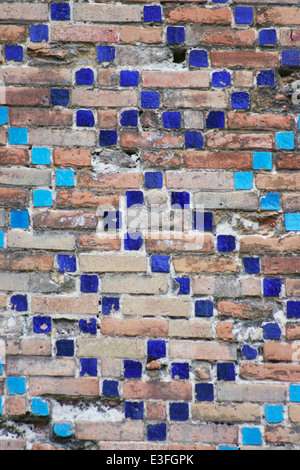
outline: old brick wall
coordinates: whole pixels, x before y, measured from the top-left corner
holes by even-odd
[[[0,2],[0,411],[0,449],[250,449],[300,449],[300,256],[300,124],[300,0],[172,0],[75,1],[56,3],[49,0]],[[150,223],[149,215],[162,218],[155,231]],[[143,221],[134,235],[136,219]],[[187,225],[181,230],[182,215]]]

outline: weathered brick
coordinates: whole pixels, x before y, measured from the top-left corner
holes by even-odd
[[[48,377],[44,378],[38,377],[29,378],[29,387],[30,395],[34,397],[38,396],[51,395],[71,396],[78,397],[82,396],[93,397],[99,396],[99,380],[95,378],[59,378]]]
[[[124,107],[136,106],[138,105],[136,92],[132,91],[123,90],[119,91],[115,90],[104,91],[102,90],[98,91],[92,90],[83,90],[75,89],[72,94],[72,102],[73,106],[96,107],[107,107],[111,108],[118,107]]]
[[[101,358],[105,357],[114,358],[141,359],[144,357],[144,340],[140,339],[115,338],[101,337],[99,338],[78,338],[77,344],[78,352],[77,350],[78,357],[94,357]]]
[[[29,134],[29,139],[30,143],[34,146],[51,146],[66,147],[71,146],[94,147],[96,144],[96,133],[92,130],[86,130],[80,131],[78,130],[70,132],[65,132],[65,130],[59,129],[42,129],[32,129]]]
[[[300,257],[285,258],[273,257],[271,258],[264,258],[262,263],[263,267],[263,272],[266,274],[295,274],[300,272]]]
[[[57,127],[62,126],[72,126],[73,120],[73,115],[72,111],[68,110],[56,111],[51,111],[47,109],[27,110],[10,108],[10,122],[12,126],[20,127],[35,126],[53,126]]]
[[[124,319],[104,318],[101,323],[101,332],[103,335],[118,336],[135,336],[133,337],[141,336],[160,337],[164,337],[168,335],[168,324],[167,320],[157,319]]]
[[[171,400],[191,400],[192,396],[192,390],[191,383],[185,381],[180,383],[176,381],[170,382],[157,382],[129,381],[124,383],[123,395],[125,399],[137,400],[140,399],[148,399]]]
[[[198,235],[182,233],[170,233],[162,232],[157,234],[153,232],[149,234],[146,240],[146,247],[148,252],[163,252],[167,253],[180,251],[183,252],[211,252],[214,246],[214,242],[212,236],[207,234],[203,235]]]
[[[239,152],[241,153],[231,152],[213,152],[205,151],[201,152],[193,151],[186,151],[184,155],[184,163],[187,168],[215,169],[248,169],[252,168],[252,155],[249,153]]]
[[[67,296],[61,295],[63,296],[32,296],[32,311],[37,313],[50,314],[62,314],[97,315],[99,307],[98,306],[98,296],[79,297],[75,297]]]
[[[169,320],[169,337],[172,338],[176,337],[179,338],[192,338],[213,339],[213,333],[211,323],[208,321],[199,319],[194,321],[180,320]]]
[[[79,255],[79,262],[81,271],[86,272],[98,272],[102,273],[109,272],[147,272],[147,260],[145,256],[120,255],[84,254]]]
[[[217,173],[219,172],[211,173],[202,173],[190,171],[188,172],[167,171],[166,174],[166,184],[167,188],[174,189],[196,189],[200,187],[204,190],[228,190],[233,189],[233,173]]]
[[[86,229],[96,229],[98,222],[98,218],[96,213],[92,212],[91,213],[80,211],[49,211],[35,211],[33,218],[33,223],[34,227],[54,229],[77,229],[81,228]]]
[[[4,77],[4,81],[6,85],[19,85],[21,81],[22,85],[42,86],[54,86],[72,85],[72,75],[71,70],[67,68],[42,67],[4,67],[3,71]],[[29,89],[30,93],[34,94],[34,90]],[[44,90],[35,90],[37,93]],[[14,92],[18,89],[14,88],[12,89]]]
[[[238,265],[233,259],[229,258],[215,258],[217,259],[210,258],[188,257],[175,257],[173,261],[175,271],[182,273],[191,273],[196,274],[205,273],[232,272],[238,272]]]
[[[163,96],[163,105],[168,108],[208,108],[223,109],[228,107],[229,99],[227,93],[222,91],[199,91],[187,89],[181,90],[170,90],[164,91]]]
[[[162,42],[163,32],[162,28],[144,28],[136,26],[120,26],[120,42],[127,44],[143,43],[148,44],[156,44]]]
[[[121,5],[116,9],[114,5],[80,4],[75,4],[74,7],[74,21],[78,21],[82,22],[87,21],[94,22],[98,22],[98,19],[101,18],[101,22],[106,23],[122,23],[131,22],[129,23],[141,22],[141,18],[142,10],[140,6],[134,5]]]
[[[170,429],[170,441],[196,442],[200,442],[212,444],[236,444],[238,441],[238,426],[233,426],[218,424],[187,424],[171,424]]]
[[[199,88],[203,87],[205,88],[209,86],[209,74],[205,71],[163,71],[146,71],[142,73],[143,83],[144,87],[159,88]]]
[[[81,440],[110,441],[125,441],[129,439],[131,441],[142,441],[144,436],[144,424],[141,422],[131,422],[129,421],[124,423],[102,423],[80,422],[76,424],[76,437]]]
[[[217,308],[221,316],[237,318],[248,320],[258,318],[267,318],[271,314],[272,310],[271,306],[261,304],[253,305],[253,302],[249,303],[241,303],[230,301],[225,300],[217,302]]]
[[[300,237],[297,235],[277,237],[265,237],[254,235],[246,235],[241,237],[240,244],[240,251],[244,253],[256,253],[254,254],[263,253],[284,253],[292,251],[296,252],[300,250]]]
[[[166,13],[166,17],[168,22],[173,23],[199,23],[203,24],[226,25],[230,25],[232,20],[232,13],[229,7],[224,7],[215,9],[211,8],[206,8],[195,6],[185,6],[183,7],[177,7],[167,8]]]
[[[40,254],[36,254],[18,253],[15,252],[11,253],[0,254],[0,270],[25,271],[51,271],[54,263],[52,255]]]
[[[26,166],[27,165],[29,161],[29,157],[27,149],[20,148],[8,148],[4,147],[6,148],[0,148],[0,161],[1,165],[22,165]]]
[[[278,364],[258,364],[242,363],[240,366],[240,374],[241,378],[249,380],[267,380],[287,382],[298,382],[300,374],[300,365]]]
[[[270,67],[270,68],[278,66],[279,54],[276,52],[254,51],[220,51],[212,50],[211,53],[211,58],[213,67],[238,67],[242,66],[246,68],[253,68]]]
[[[39,22],[48,20],[48,4],[42,4],[34,5],[30,3],[15,3],[13,4],[4,2],[1,6],[0,19],[2,21],[12,21],[16,22],[33,21],[37,21]]]
[[[118,42],[118,30],[116,26],[106,26],[82,25],[71,25],[53,24],[51,33],[52,41],[66,42],[70,42],[99,43],[111,43]]]
[[[128,172],[111,174],[97,174],[84,171],[79,175],[78,182],[79,186],[90,188],[115,189],[137,189],[139,186],[140,177],[139,173],[132,172]]]
[[[10,248],[22,248],[27,249],[29,248],[39,250],[65,250],[70,251],[75,249],[75,235],[53,233],[41,234],[34,234],[27,232],[23,232],[21,233],[13,231],[9,231],[7,234],[7,246]]]
[[[181,317],[190,317],[190,302],[184,299],[180,299],[175,297],[150,297],[140,295],[142,296],[125,296],[123,302],[123,311],[124,315],[137,316],[158,316]]]
[[[228,405],[212,404],[208,403],[204,406],[199,404],[192,405],[192,418],[196,420],[204,420],[210,422],[234,423],[255,422],[259,422],[260,418],[260,407],[257,405],[249,405],[245,404],[239,405],[237,404],[232,406]]]
[[[217,399],[221,402],[237,402],[244,403],[242,402],[259,403],[283,403],[286,399],[286,386],[279,384],[236,383],[227,383],[223,382],[218,384],[217,389]]]
[[[166,293],[167,289],[167,279],[163,276],[150,276],[142,275],[140,276],[132,274],[133,275],[121,275],[118,274],[114,275],[105,275],[102,279],[102,289],[103,293],[107,293],[142,294],[153,294]]]
[[[9,375],[16,376],[22,375],[31,376],[54,376],[58,377],[75,376],[75,363],[74,359],[55,359],[43,357],[23,358],[15,357],[11,357],[7,359],[7,370]]]
[[[268,23],[272,23],[274,25],[283,25],[281,26],[290,25],[300,25],[300,7],[289,7],[276,6],[272,7],[257,7],[257,22],[260,26]]]
[[[216,342],[193,341],[171,340],[170,342],[169,349],[170,357],[173,358],[189,359],[198,360],[209,360],[213,361],[222,360],[236,360],[236,350],[233,346]]]

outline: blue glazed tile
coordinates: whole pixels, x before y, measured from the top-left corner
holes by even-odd
[[[149,340],[147,344],[147,352],[148,358],[157,359],[161,358],[166,357],[166,342],[163,340]]]
[[[214,400],[214,385],[209,383],[199,383],[195,385],[195,396],[197,401],[204,402],[204,401],[213,402]]]
[[[220,71],[222,72],[214,72],[212,76],[212,86],[215,87],[220,87],[222,88],[227,87],[231,85],[231,75],[229,72],[225,71]]]
[[[273,424],[282,422],[284,418],[283,417],[283,407],[281,406],[270,405],[266,405],[265,410],[265,417],[267,422]]]
[[[222,3],[222,4],[227,2],[229,0],[212,0],[213,3]]]
[[[93,113],[91,110],[78,110],[76,113],[76,125],[79,127],[92,127],[95,125],[95,121]]]
[[[120,211],[104,211],[103,216],[103,226],[104,230],[111,230],[115,231],[120,229],[122,225],[122,215]]]
[[[263,46],[267,46],[274,45],[277,43],[277,34],[276,29],[270,29],[266,30],[261,30],[259,33],[259,45]]]
[[[223,252],[231,252],[235,250],[236,246],[235,237],[231,235],[219,235],[217,238],[217,243],[218,251]]]
[[[97,60],[100,62],[112,62],[115,58],[115,48],[112,46],[97,46]]]
[[[3,107],[1,108],[0,109],[0,125],[3,125],[8,123],[8,108],[4,107]]]
[[[51,4],[51,19],[57,21],[63,21],[70,20],[70,5],[67,3],[55,3]]]
[[[272,70],[266,70],[259,72],[259,73],[257,77],[257,85],[260,86],[275,86],[275,72]]]
[[[289,50],[285,51],[282,51],[282,65],[289,66],[299,66],[300,64],[300,51],[298,50]]]
[[[189,364],[187,363],[172,363],[171,368],[172,378],[175,379],[189,379]]]
[[[82,275],[81,278],[81,292],[86,293],[97,293],[98,291],[99,281],[98,276],[94,275]]]
[[[254,152],[253,155],[253,169],[255,170],[259,170],[263,169],[268,170],[272,170],[272,154],[269,152]]]
[[[300,385],[291,384],[289,388],[290,401],[294,403],[300,403]]]
[[[114,146],[117,145],[118,138],[118,134],[117,131],[113,130],[101,130],[100,132],[99,141],[99,145],[102,147],[110,146]]]
[[[5,59],[8,61],[12,60],[13,61],[19,62],[23,61],[24,54],[22,46],[18,46],[8,45],[6,46],[5,47]]]
[[[249,109],[250,105],[250,97],[249,93],[245,92],[236,92],[231,94],[231,105],[233,109]]]
[[[269,193],[271,194],[267,194],[264,198],[261,198],[261,209],[264,210],[280,210],[280,206],[279,193]]]
[[[120,122],[121,126],[128,127],[137,127],[138,123],[138,111],[136,110],[125,110],[127,111],[123,111],[121,115]]]
[[[300,229],[300,213],[291,213],[289,214],[285,214],[285,227],[286,231],[299,231]]]
[[[125,87],[134,87],[138,86],[139,82],[139,72],[135,71],[132,71],[124,70],[120,72],[120,86]]]
[[[235,381],[236,376],[235,375],[235,368],[233,363],[218,363],[217,366],[217,380],[220,381]]]
[[[17,210],[11,212],[11,228],[21,228],[25,229],[29,228],[29,215],[28,211],[24,210]]]
[[[170,420],[175,421],[185,421],[189,419],[189,407],[188,403],[171,403],[169,406]]]
[[[158,92],[150,91],[142,91],[141,94],[141,107],[145,109],[155,109],[159,108],[159,103],[160,101]]]
[[[243,445],[260,445],[262,444],[262,440],[261,433],[259,428],[242,428],[242,439]]]
[[[4,232],[0,232],[0,248],[4,248],[5,234]]]
[[[48,41],[49,39],[49,33],[48,26],[46,25],[33,25],[31,26],[30,27],[30,40],[33,42],[42,42],[43,40]]]
[[[273,340],[280,339],[281,335],[281,330],[278,324],[276,323],[268,323],[263,326],[263,333],[264,339],[269,339]]]
[[[11,310],[22,311],[27,311],[28,309],[27,295],[23,295],[19,294],[21,295],[15,295],[11,297],[11,303],[12,305]]]
[[[292,318],[300,318],[300,301],[288,301],[287,304],[287,318],[291,319]]]
[[[171,205],[172,209],[185,209],[189,208],[190,204],[190,194],[187,192],[172,192],[171,195]]]
[[[66,357],[70,357],[74,356],[74,342],[73,340],[69,340],[63,339],[61,340],[57,340],[56,343],[56,348],[57,352],[56,354],[57,356]]]
[[[125,418],[128,419],[138,420],[142,420],[144,416],[144,403],[142,402],[125,402]]]
[[[161,7],[157,5],[152,5],[154,6],[144,6],[143,15],[144,13],[144,22],[152,22],[157,23],[162,22],[162,12]]]
[[[198,212],[194,212],[194,230],[198,230],[211,231],[213,230],[213,213],[211,212],[206,212],[202,213]]]
[[[126,191],[126,202],[127,208],[129,208],[136,205],[143,205],[144,201],[144,196],[142,191],[136,191],[132,190],[134,191]]]
[[[220,446],[219,449],[219,451],[237,451],[238,449],[238,447],[224,446]]]
[[[235,18],[235,23],[238,24],[251,24],[253,21],[253,7],[235,7],[235,12],[234,10]]]
[[[206,120],[206,127],[209,129],[221,128],[225,128],[225,113],[222,111],[211,111],[208,115],[207,119]]]
[[[49,416],[50,413],[48,403],[40,398],[33,398],[31,404],[31,413],[38,416],[42,417]]]
[[[80,359],[81,368],[80,372],[80,376],[88,375],[89,376],[96,377],[97,375],[97,359],[95,358],[82,358],[84,359]]]
[[[150,441],[165,441],[166,439],[166,424],[164,423],[159,423],[161,424],[152,425],[148,425],[147,428],[147,440]]]
[[[213,315],[213,302],[208,300],[197,300],[195,303],[195,316],[198,317],[212,317]]]
[[[76,272],[76,255],[70,255],[72,256],[59,254],[57,256],[58,267],[58,271],[61,272]]]
[[[191,148],[202,149],[204,144],[204,140],[202,135],[201,132],[194,131],[190,131],[185,133],[185,144],[186,148]]]
[[[162,115],[162,119],[164,128],[171,129],[180,129],[181,127],[181,113],[179,112],[164,112]]]
[[[51,89],[50,92],[51,102],[52,106],[61,106],[65,107],[68,106],[69,102],[69,90],[67,89]]]
[[[186,277],[187,278],[176,278],[174,279],[177,284],[179,284],[179,289],[177,293],[179,295],[189,295],[190,293],[190,279]]]
[[[185,42],[185,28],[180,26],[171,26],[167,27],[167,40],[168,44],[179,44]]]
[[[119,311],[120,307],[120,299],[116,297],[103,297],[102,300],[102,313],[106,315],[111,313],[113,311]]]
[[[244,346],[243,347],[241,352],[248,360],[252,360],[256,358],[258,354],[256,349],[253,348],[247,345],[246,345]]]
[[[26,390],[26,385],[25,378],[19,377],[7,377],[7,385],[9,392],[10,395],[21,394],[25,394]]]
[[[32,164],[37,165],[50,165],[51,161],[51,153],[49,148],[41,148],[35,147],[37,148],[32,148]]]
[[[10,128],[9,131],[9,144],[14,145],[27,145],[28,143],[28,130],[25,128]]]
[[[47,190],[34,190],[33,195],[33,201],[34,207],[51,207],[53,204],[51,191]]]
[[[128,360],[124,360],[124,377],[127,378],[141,378],[142,374],[142,363],[137,361]]]
[[[55,423],[53,429],[55,435],[66,438],[71,436],[72,434],[72,428],[71,424],[65,423]]]
[[[79,320],[79,327],[80,331],[86,334],[96,334],[97,332],[97,323],[95,318],[91,318],[90,321],[84,320],[83,319]]]
[[[264,295],[267,296],[279,297],[281,291],[282,283],[281,279],[276,279],[264,279],[263,282]]]
[[[151,268],[152,272],[160,272],[169,273],[170,271],[170,257],[168,256],[156,255],[152,255],[151,260]]]
[[[295,146],[295,140],[294,133],[292,132],[282,132],[276,134],[276,142],[279,149],[288,150],[294,150]]]
[[[94,81],[94,73],[92,69],[88,68],[81,68],[81,69],[77,71],[75,75],[76,83],[78,85],[93,85]]]
[[[249,190],[253,188],[253,173],[251,172],[235,172],[234,175],[234,181],[235,189],[238,190]]]
[[[245,272],[249,274],[256,274],[260,273],[260,260],[259,258],[255,258],[245,257],[244,260],[244,264]]]
[[[33,332],[37,334],[41,334],[50,333],[52,328],[52,321],[51,317],[38,316],[33,318]]]
[[[68,169],[59,169],[61,170],[56,170],[56,185],[60,187],[73,187],[75,183],[74,184],[75,173],[74,175],[74,170]]]
[[[189,58],[189,62],[191,66],[198,67],[208,67],[208,55],[207,51],[203,50],[192,50],[190,53]]]
[[[102,392],[104,396],[119,397],[118,384],[118,382],[116,381],[109,380],[105,380],[104,379],[103,384]]]
[[[148,189],[159,189],[163,187],[163,173],[161,172],[145,172],[145,187]]]

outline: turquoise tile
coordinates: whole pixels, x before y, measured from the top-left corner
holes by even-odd
[[[267,422],[270,423],[279,423],[283,421],[283,407],[281,406],[277,406],[267,405],[265,408],[265,417]]]
[[[56,170],[56,184],[57,186],[72,187],[74,186],[74,171],[72,170],[66,169],[62,169],[60,170]]]
[[[7,124],[8,122],[8,108],[0,108],[0,125]]]
[[[238,172],[234,173],[234,179],[235,189],[238,190],[248,190],[252,189],[253,185],[253,176],[252,172]]]
[[[28,143],[28,130],[25,128],[10,128],[9,131],[9,144],[14,145],[27,145]]]
[[[243,444],[246,445],[260,445],[262,444],[262,440],[261,433],[259,428],[242,428],[242,434]]]
[[[254,152],[253,155],[253,169],[256,170],[272,170],[272,154],[269,152]]]
[[[49,414],[49,410],[48,403],[44,401],[40,398],[33,398],[31,405],[31,408],[32,414],[39,416],[48,416]]]
[[[291,402],[300,403],[300,385],[290,385],[290,400]]]
[[[294,150],[295,146],[295,140],[294,133],[292,132],[282,132],[276,134],[276,142],[278,146],[279,149],[286,150]]]
[[[51,156],[50,149],[46,148],[42,148],[36,147],[32,149],[32,164],[39,165],[49,165],[51,162]]]
[[[54,432],[57,436],[62,437],[68,437],[72,435],[71,426],[71,424],[61,423],[63,424],[54,424]]]
[[[10,216],[11,222],[11,228],[21,228],[25,229],[29,228],[29,214],[27,210],[16,210],[11,212],[11,218]]]
[[[4,232],[0,232],[0,248],[3,248],[4,246],[5,234]]]
[[[47,190],[35,190],[33,194],[33,199],[34,207],[51,207],[53,204],[52,199],[52,195],[51,191]]]
[[[280,210],[280,206],[279,193],[269,193],[271,194],[267,194],[264,198],[261,198],[261,209],[264,210]]]
[[[285,227],[286,231],[300,231],[300,213],[290,213],[285,215]]]
[[[26,390],[25,383],[25,378],[17,377],[7,377],[7,386],[9,390],[10,395],[20,394],[24,394]]]

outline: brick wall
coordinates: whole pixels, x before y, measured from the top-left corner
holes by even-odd
[[[298,0],[204,0],[148,2],[142,0],[54,2],[0,2],[0,395],[1,399],[0,449],[168,449],[300,449],[300,277],[300,176],[300,52],[300,9]]]

